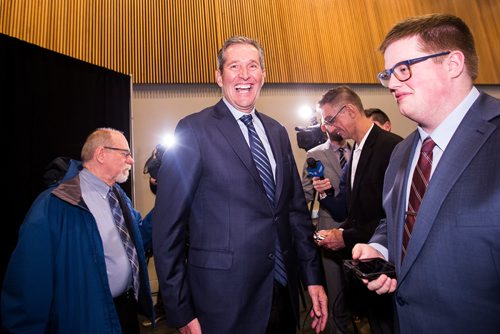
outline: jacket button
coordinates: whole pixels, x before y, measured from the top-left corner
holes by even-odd
[[[269,253],[267,257],[272,260],[274,260],[275,255],[273,253]]]
[[[396,300],[398,304],[398,305],[403,306],[407,304],[407,303],[404,298],[403,298],[399,296],[397,296]]]

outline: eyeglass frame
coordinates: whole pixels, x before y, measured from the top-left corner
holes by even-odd
[[[336,119],[340,113],[341,112],[342,112],[347,105],[346,103],[345,105],[340,108],[335,114],[335,115],[327,120],[326,118],[323,119],[323,123],[326,125],[328,125],[332,126],[335,122]]]
[[[120,152],[125,158],[132,157],[132,152],[130,150],[126,149],[119,148],[106,146],[103,146],[104,149],[106,149]]]
[[[377,77],[383,87],[388,87],[391,75],[393,74],[400,82],[404,82],[408,80],[412,77],[411,65],[424,61],[428,59],[446,55],[451,54],[451,50],[442,52],[425,56],[406,60],[399,62],[389,69],[385,69],[377,74]],[[402,65],[406,65],[409,73],[408,78],[404,79],[400,79],[394,69]],[[387,80],[382,78],[383,74],[387,76]]]

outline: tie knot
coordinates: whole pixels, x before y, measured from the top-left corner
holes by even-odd
[[[240,119],[247,127],[252,124],[252,120],[253,118],[251,114],[247,114],[249,115],[244,115],[240,117]]]
[[[427,137],[424,141],[422,145],[421,151],[427,153],[431,152],[435,146],[437,144],[430,138],[432,137]]]
[[[109,191],[108,192],[108,202],[109,200],[111,204],[117,206],[115,205],[119,205],[118,198],[115,192],[114,191],[113,187],[110,187]]]
[[[341,147],[339,149],[338,147],[338,151],[341,153],[344,153],[345,149],[346,148]]]

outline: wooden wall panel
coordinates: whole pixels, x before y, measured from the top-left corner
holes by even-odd
[[[154,0],[147,1],[125,0],[0,0],[0,32],[85,61],[133,76],[134,83],[213,83],[216,66],[216,53],[225,39],[232,35],[241,34],[259,39],[266,51],[267,83],[377,83],[376,74],[383,66],[383,58],[376,50],[384,35],[394,23],[408,16],[438,12],[453,13],[463,18],[473,30],[480,59],[480,75],[477,82],[484,84],[500,84],[500,68],[495,51],[500,48],[500,1],[494,0],[291,0]]]

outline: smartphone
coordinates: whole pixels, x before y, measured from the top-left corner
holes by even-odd
[[[395,278],[396,276],[395,269],[394,265],[380,258],[369,258],[371,259],[355,260],[344,260],[344,266],[350,270],[353,271],[356,276],[361,279],[373,280],[384,274],[391,278]]]

